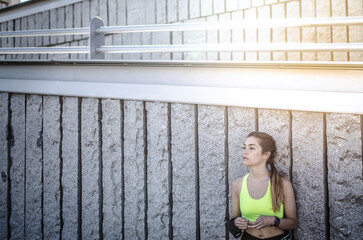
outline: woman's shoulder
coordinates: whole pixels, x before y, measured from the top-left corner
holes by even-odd
[[[241,177],[240,177],[236,179],[232,182],[232,188],[240,189],[242,185],[243,180],[246,175]]]

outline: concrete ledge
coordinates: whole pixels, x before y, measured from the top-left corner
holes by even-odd
[[[259,63],[171,62],[170,61],[130,62],[111,61],[106,63],[102,61],[54,62],[6,62],[0,63],[0,92],[11,92],[71,96],[108,98],[200,104],[262,108],[326,112],[363,114],[363,105],[359,104],[363,102],[363,64],[326,62],[320,63]]]

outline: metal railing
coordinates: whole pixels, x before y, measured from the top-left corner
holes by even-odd
[[[103,21],[98,17],[94,17],[90,23],[90,27],[84,28],[60,29],[35,30],[4,32],[0,32],[0,38],[12,37],[48,36],[65,35],[89,35],[89,46],[69,47],[36,47],[0,48],[0,54],[24,54],[55,53],[89,53],[90,59],[105,59],[105,53],[135,53],[158,52],[219,52],[230,51],[239,52],[280,51],[284,52],[313,51],[335,52],[344,51],[352,52],[357,51],[363,51],[363,43],[250,43],[228,44],[209,44],[187,45],[129,45],[105,46],[105,34],[126,33],[161,32],[207,30],[264,29],[298,27],[339,26],[352,26],[363,25],[363,17],[322,18],[290,19],[249,20],[225,22],[208,22],[167,24],[145,25],[113,26],[104,26]]]

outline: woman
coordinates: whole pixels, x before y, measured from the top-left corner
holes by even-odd
[[[286,240],[291,238],[288,231],[297,228],[296,205],[295,198],[291,182],[286,178],[281,176],[276,169],[274,165],[274,161],[276,154],[276,144],[274,139],[268,134],[261,132],[251,132],[245,140],[243,157],[244,165],[248,166],[250,172],[244,176],[235,180],[232,185],[232,218],[236,226],[243,231],[242,240],[259,239],[268,239],[273,240],[282,239]]]

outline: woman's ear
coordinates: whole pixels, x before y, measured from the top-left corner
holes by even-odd
[[[271,152],[266,152],[263,154],[263,158],[266,160],[268,160],[271,155]]]

